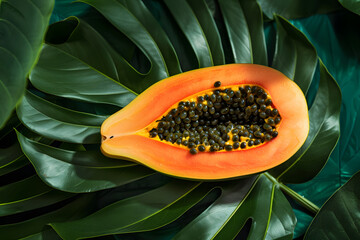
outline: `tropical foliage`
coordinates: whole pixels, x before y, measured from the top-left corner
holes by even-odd
[[[333,32],[332,44],[314,41],[314,34],[309,34],[310,25],[317,21],[316,13],[329,13],[320,16],[333,20],[321,31],[329,28],[334,21],[359,25],[359,16],[347,11],[336,1],[309,1],[298,8],[300,1],[292,1],[242,0],[177,0],[83,0],[71,4],[67,1],[31,0],[6,0],[0,2],[0,95],[3,108],[0,115],[0,209],[0,235],[2,239],[77,239],[81,238],[120,239],[289,239],[305,236],[305,239],[357,239],[360,234],[359,204],[360,192],[356,187],[360,180],[358,173],[341,188],[342,184],[360,169],[359,158],[360,146],[356,126],[360,119],[355,113],[360,110],[356,102],[360,97],[358,68],[360,57],[356,44],[360,34],[352,32],[347,26],[339,36]],[[161,79],[193,69],[230,63],[251,63],[267,65],[279,70],[297,83],[307,98],[309,107],[310,133],[305,143],[297,153],[285,163],[264,173],[246,178],[219,182],[201,182],[176,179],[131,162],[107,158],[100,153],[100,126],[107,117],[125,106],[144,90]],[[331,192],[317,199],[314,193],[325,190],[319,179],[329,167],[336,165],[338,181],[326,190]],[[359,14],[356,1],[339,1]],[[290,22],[286,18],[307,17],[302,24],[296,20]],[[344,60],[339,62],[329,58],[329,52]],[[53,24],[48,25],[54,3]],[[338,81],[329,72],[325,64],[330,66]],[[335,68],[344,64],[344,74]],[[351,170],[340,167],[341,163],[349,165]],[[343,104],[339,84],[344,95]],[[337,77],[346,76],[340,81]]]

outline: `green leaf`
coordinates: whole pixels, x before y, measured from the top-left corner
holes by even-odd
[[[25,156],[24,156],[22,152],[19,144],[18,141],[16,141],[8,147],[2,148],[0,148],[0,176],[1,176],[24,166],[29,163]]]
[[[272,19],[274,14],[280,15],[284,17],[289,19],[298,18],[308,17],[315,14],[319,14],[332,12],[341,9],[341,7],[337,0],[294,0],[290,1],[286,0],[257,0],[263,10],[264,13],[267,18]]]
[[[360,235],[360,191],[359,187],[360,181],[360,172],[358,172],[344,185],[335,192],[326,202],[315,217],[307,231],[304,240],[318,239],[358,239]]]
[[[288,161],[271,171],[269,172],[273,175],[276,176],[278,180],[288,183],[300,183],[308,181],[317,175],[324,166],[337,143],[340,135],[340,120],[341,92],[339,87],[320,59],[320,81],[319,88],[312,106],[309,111],[310,127],[309,134],[303,146],[299,149],[297,153],[291,157]]]
[[[198,68],[213,66],[214,65],[209,45],[205,36],[202,28],[199,22],[191,8],[185,0],[182,4],[179,4],[175,1],[169,0],[165,0],[164,2],[170,11],[175,20],[184,34],[188,40],[196,56],[198,63]]]
[[[25,137],[21,133],[17,132],[18,138],[24,153],[34,166],[37,173],[43,181],[54,188],[64,191],[71,192],[91,192],[118,186],[140,179],[149,175],[154,174],[152,170],[128,161],[114,160],[107,159],[98,152],[92,151],[79,152],[60,149],[55,148],[36,142]],[[104,159],[103,161],[99,159]]]
[[[353,12],[359,15],[360,15],[360,1],[356,0],[338,0],[341,4],[344,7],[348,9],[348,10]]]
[[[38,195],[42,194],[51,190],[52,190],[50,187],[44,184],[43,183],[38,176],[34,175],[33,176],[17,182],[3,186],[0,189],[0,202],[1,204],[9,202],[14,202],[18,201],[22,199],[29,198]],[[30,188],[34,188],[33,189],[32,191],[26,191]]]
[[[31,83],[37,88],[43,91],[54,95],[98,103],[104,103],[111,104],[123,107],[135,98],[136,93],[117,81],[118,78],[125,79],[134,79],[138,75],[108,44],[93,28],[84,22],[74,18],[55,24],[50,27],[47,38],[53,38],[59,40],[58,35],[66,39],[55,45],[51,45],[45,44],[39,59],[38,63],[31,73],[30,78]],[[123,71],[119,72],[116,66],[124,67]],[[88,48],[98,50],[89,52]],[[125,69],[130,70],[127,73]]]
[[[42,44],[44,36],[54,4],[54,0],[39,0],[35,1],[27,0],[8,0],[0,2],[0,79],[0,101],[2,105],[0,112],[0,128],[2,128],[25,90],[26,80],[27,75],[34,65],[37,60]]]
[[[85,238],[120,233],[125,233],[143,231],[148,231],[162,226],[176,219],[206,196],[211,189],[211,185],[188,181],[172,180],[168,183],[155,189],[139,195],[119,201],[108,206],[85,218],[73,222],[61,223],[54,223],[51,225],[63,239],[72,239]],[[90,230],[88,227],[89,225],[93,226]],[[95,224],[100,221],[101,225]]]
[[[40,232],[29,236],[21,239],[22,240],[63,240],[52,228],[48,228]]]
[[[266,53],[266,46],[263,28],[261,11],[258,5],[254,2],[251,3],[246,1],[226,0],[220,0],[219,5],[222,13],[229,38],[234,61],[236,63],[251,63],[266,64],[267,60]],[[246,11],[244,11],[244,7],[246,7]]]
[[[305,95],[306,95],[312,81],[316,67],[317,61],[317,55],[315,49],[306,36],[285,19],[280,16],[274,16],[277,24],[277,36],[276,47],[272,67],[284,73],[287,77],[295,81],[299,86]]]
[[[45,207],[64,200],[74,196],[74,194],[66,193],[54,190],[43,183],[37,175],[34,175],[30,177],[20,181],[0,187],[0,217]],[[29,189],[34,189],[33,191],[29,191]]]
[[[229,181],[221,184],[223,191],[221,196],[207,209],[186,226],[176,235],[174,239],[234,239],[245,225],[247,221],[251,221],[251,228],[246,239],[292,239],[293,230],[295,226],[296,220],[291,207],[285,197],[281,192],[276,182],[273,182],[262,174],[257,178],[249,192],[241,181],[237,182]]]
[[[49,211],[40,211],[36,214],[31,215],[25,220],[19,221],[9,224],[4,224],[0,225],[0,234],[2,238],[11,240],[15,240],[39,233],[46,229],[46,224],[56,221],[57,222],[72,220],[77,219],[83,217],[87,215],[92,211],[92,207],[95,201],[95,195],[90,193],[90,194],[80,196],[74,199],[66,200],[60,204],[56,205]]]
[[[248,26],[247,28],[246,19],[244,13],[239,2],[240,1],[233,0],[227,1],[223,0],[219,0],[219,5],[223,16],[226,29],[228,34],[232,52],[233,58],[235,63],[252,63],[252,56],[251,41]]]
[[[211,55],[213,65],[220,65],[225,64],[225,58],[222,44],[220,34],[218,30],[214,19],[211,14],[211,12],[207,4],[204,0],[195,1],[187,1],[195,15],[196,19],[200,25],[204,36],[206,39]]]
[[[93,143],[100,143],[101,138],[100,131],[100,126],[107,117],[79,112],[68,109],[62,107],[47,101],[27,91],[21,103],[17,108],[17,113],[19,118],[24,125],[33,131],[45,137],[62,141],[76,143],[92,144]]]
[[[145,75],[144,80],[144,88],[140,89],[140,93],[154,83],[160,80],[169,76],[169,72],[165,63],[164,58],[157,45],[151,35],[147,30],[135,16],[124,6],[119,2],[115,0],[105,0],[101,1],[87,0],[80,0],[94,7],[116,27],[133,41],[145,55],[150,61],[152,66],[149,72]],[[120,18],[116,16],[121,16]]]
[[[139,21],[139,26],[144,27],[157,46],[162,55],[163,60],[166,65],[170,75],[174,75],[181,72],[180,64],[176,53],[174,48],[169,39],[167,34],[144,4],[143,1],[137,0],[122,0],[122,2],[127,8],[136,18],[134,21]],[[123,30],[123,33],[131,38],[137,39],[137,36],[132,37],[133,34],[139,34],[137,33],[132,33],[128,26],[124,26],[119,30]],[[140,48],[143,44],[144,38],[138,46]]]

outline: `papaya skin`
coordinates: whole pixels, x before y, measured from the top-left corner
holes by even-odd
[[[231,64],[194,70],[170,77],[159,82],[150,87],[124,108],[111,116],[102,124],[101,129],[102,140],[101,150],[106,156],[134,161],[140,163],[160,172],[181,178],[203,180],[209,180],[226,179],[250,175],[268,170],[286,161],[299,149],[306,140],[309,130],[308,107],[304,96],[300,88],[291,80],[277,70],[264,66],[253,64]],[[155,121],[163,116],[174,105],[183,99],[205,90],[214,89],[215,81],[221,81],[221,87],[247,84],[261,86],[270,94],[273,104],[278,110],[282,118],[277,137],[266,143],[254,148],[215,152],[205,152],[193,155],[186,149],[150,138],[144,134],[144,130]]]

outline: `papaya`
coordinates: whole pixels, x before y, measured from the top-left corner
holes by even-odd
[[[179,74],[160,81],[147,89],[125,107],[112,115],[104,121],[101,127],[102,142],[101,150],[106,156],[134,161],[171,176],[189,179],[206,180],[228,179],[245,176],[266,171],[288,160],[302,145],[306,140],[309,130],[309,122],[307,102],[300,88],[295,83],[280,72],[269,67],[253,64],[230,64],[199,69]]]

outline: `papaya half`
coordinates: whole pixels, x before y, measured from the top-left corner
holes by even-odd
[[[104,154],[110,157],[134,161],[166,174],[182,178],[205,180],[225,179],[249,175],[265,171],[282,163],[291,157],[302,145],[306,140],[309,130],[309,120],[306,100],[300,88],[291,80],[277,70],[264,66],[252,64],[231,64],[194,70],[170,77],[155,84],[142,93],[128,105],[105,120],[101,127],[102,142],[101,149]]]

